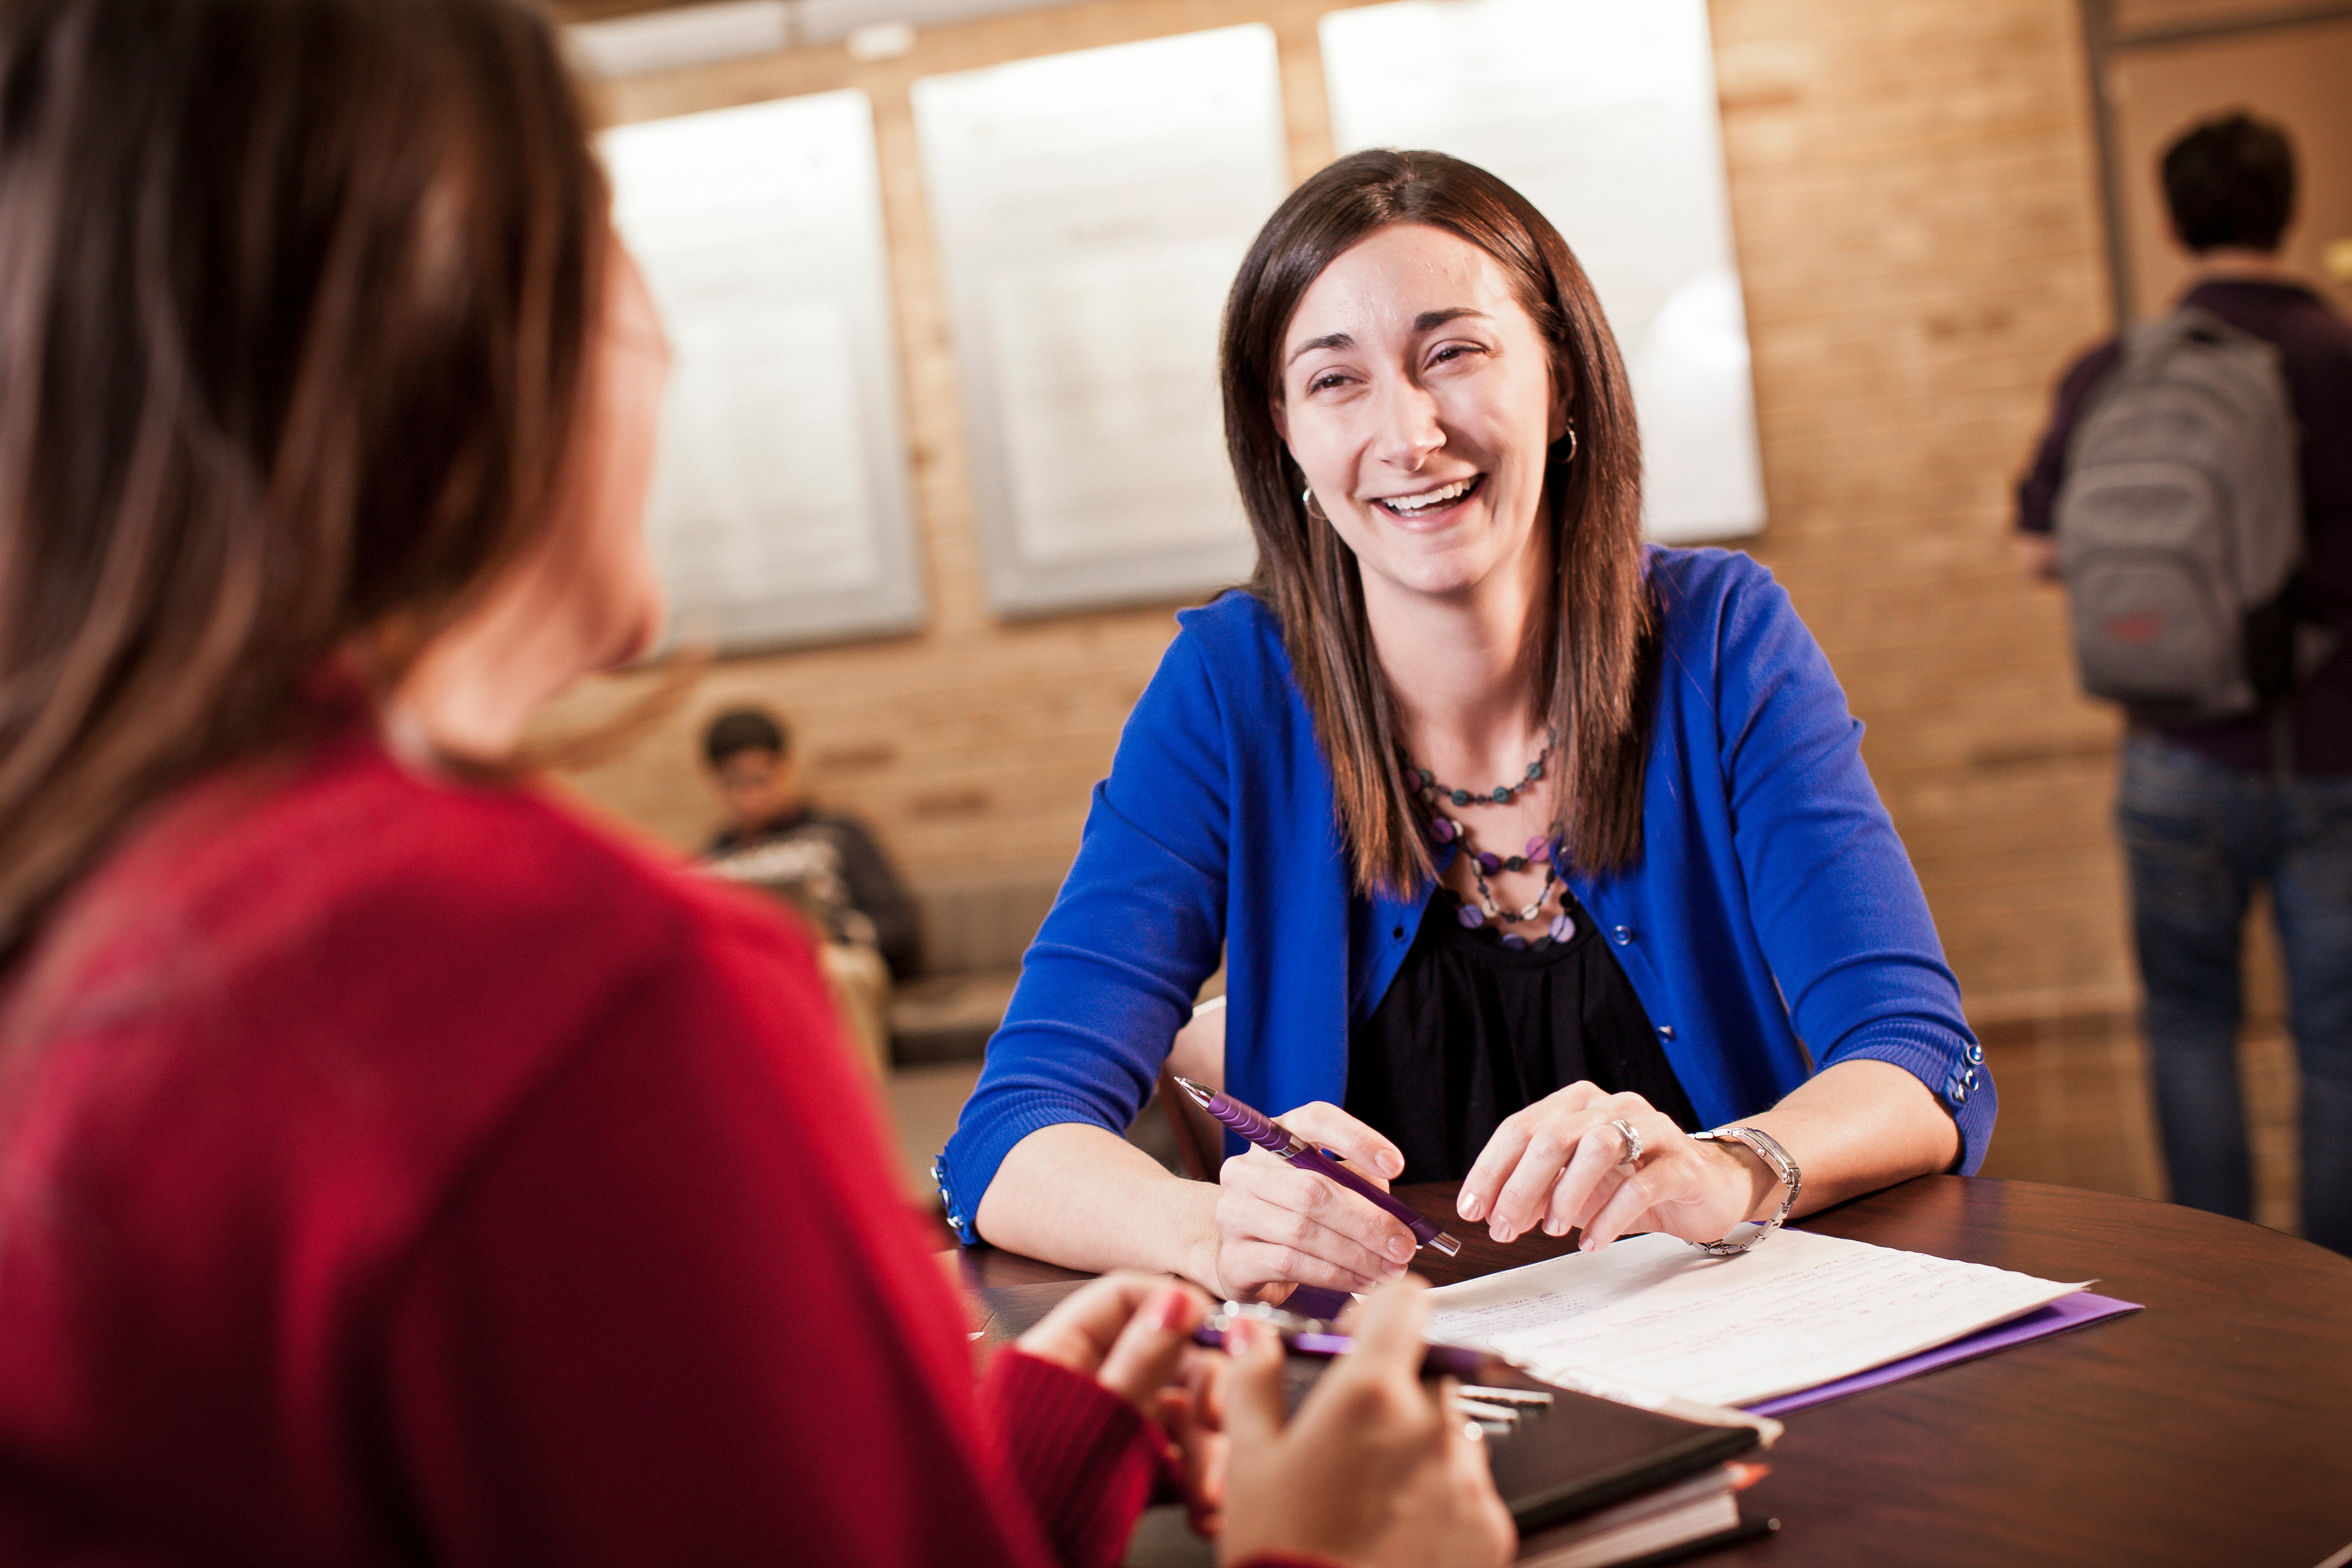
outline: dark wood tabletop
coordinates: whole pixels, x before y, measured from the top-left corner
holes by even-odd
[[[1706,1563],[1793,1566],[2179,1564],[2197,1568],[2315,1568],[2352,1542],[2352,1260],[2268,1229],[2168,1205],[2039,1184],[1941,1176],[1920,1178],[1802,1220],[1804,1229],[2065,1280],[2096,1279],[2098,1293],[2142,1303],[2147,1309],[1790,1415],[1768,1477],[1742,1500],[1748,1511],[1779,1518],[1780,1535],[1710,1556]],[[1563,1253],[1570,1243],[1538,1235],[1503,1247],[1453,1218],[1453,1183],[1403,1186],[1400,1192],[1465,1243],[1452,1261],[1423,1253],[1431,1279],[1446,1284]],[[986,1294],[992,1288],[1081,1278],[1071,1271],[981,1247],[967,1254],[967,1277]]]

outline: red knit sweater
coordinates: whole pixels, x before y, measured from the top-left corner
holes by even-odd
[[[992,1376],[991,1405],[1031,1440],[1003,1452],[975,1397],[962,1315],[891,1179],[871,1089],[841,1049],[811,957],[765,909],[616,843],[530,793],[415,778],[357,727],[301,759],[211,781],[167,803],[75,894],[0,989],[0,1561],[130,1563],[1020,1564],[1114,1560],[1155,1472],[1143,1422],[1089,1380],[1018,1357]]]

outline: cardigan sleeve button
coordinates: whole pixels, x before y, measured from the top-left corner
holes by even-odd
[[[1662,1040],[1672,1041],[1675,1037],[1675,1032],[1672,1026],[1658,1026],[1656,1031]]]
[[[947,1173],[943,1154],[933,1158],[931,1173],[941,1201],[944,1217],[961,1238],[968,1243],[977,1240],[976,1230],[960,1212],[953,1197]]]
[[[1629,927],[1621,924],[1612,928],[1611,933],[1613,940],[1620,946],[1629,945],[1633,939],[1633,934]]]

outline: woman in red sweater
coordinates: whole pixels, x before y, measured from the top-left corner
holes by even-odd
[[[1085,1290],[973,1384],[962,1320],[917,1220],[893,1195],[871,1093],[839,1046],[808,951],[766,910],[614,841],[516,780],[512,759],[530,712],[570,680],[641,652],[660,615],[638,525],[667,354],[640,279],[608,232],[604,186],[546,26],[516,0],[21,0],[0,9],[0,1563],[1033,1564],[1110,1562],[1171,1457],[1171,1436],[1145,1416],[1185,1368],[1198,1300],[1165,1281],[1118,1278]],[[1365,1343],[1286,1422],[1276,1348],[1262,1337],[1233,1364],[1226,1434],[1207,1407],[1177,1422],[1193,1475],[1231,1474],[1221,1496],[1227,1561],[1488,1563],[1511,1537],[1476,1447],[1415,1378],[1421,1305],[1399,1291],[1367,1309]]]

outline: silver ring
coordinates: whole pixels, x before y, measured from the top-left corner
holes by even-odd
[[[1629,1121],[1621,1118],[1613,1120],[1608,1124],[1620,1133],[1624,1142],[1625,1152],[1618,1164],[1638,1167],[1643,1154],[1643,1143],[1641,1135]]]

